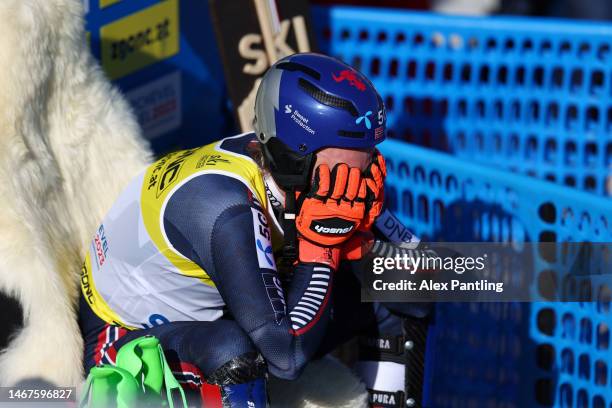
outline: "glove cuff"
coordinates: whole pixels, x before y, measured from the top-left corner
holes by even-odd
[[[341,260],[346,260],[353,261],[362,259],[364,255],[370,251],[374,243],[374,234],[370,231],[366,231],[358,230],[342,246],[341,251]]]
[[[336,247],[324,247],[313,243],[303,238],[299,238],[299,262],[304,263],[315,263],[329,265],[334,271],[337,270],[340,259],[340,249]]]

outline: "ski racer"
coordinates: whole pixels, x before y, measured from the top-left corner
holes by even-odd
[[[332,296],[340,261],[359,258],[364,241],[382,211],[385,160],[374,147],[385,139],[385,114],[383,102],[371,83],[360,73],[336,59],[318,54],[309,53],[292,55],[274,64],[264,76],[257,95],[254,133],[240,134],[202,147],[171,153],[159,159],[133,180],[116,201],[94,235],[82,269],[79,321],[85,343],[85,371],[98,364],[113,364],[118,348],[139,336],[157,336],[178,381],[197,392],[209,406],[266,406],[265,382],[267,373],[285,379],[295,379],[306,364],[324,344],[334,348],[334,340],[323,340],[330,332],[330,309],[344,298]]]

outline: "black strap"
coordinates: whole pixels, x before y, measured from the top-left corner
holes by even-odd
[[[421,319],[409,317],[404,318],[405,357],[406,367],[405,376],[405,383],[406,401],[412,400],[413,404],[405,404],[415,408],[423,408],[423,392],[425,368],[425,363],[426,343],[429,324],[429,319]]]
[[[298,257],[297,232],[295,221],[297,214],[297,207],[295,197],[295,189],[290,189],[286,191],[285,204],[285,210],[282,217],[282,224],[284,235],[282,254],[282,262],[287,266],[291,266]]]
[[[384,335],[383,334],[376,336],[359,336],[359,359],[361,360],[382,361],[393,362],[404,365],[405,364],[404,353],[405,353],[404,346],[405,341],[403,336],[391,335]]]
[[[371,389],[368,388],[369,404],[370,407],[383,408],[408,408],[405,404],[406,400],[405,397],[404,392],[400,391],[395,392],[383,391]]]

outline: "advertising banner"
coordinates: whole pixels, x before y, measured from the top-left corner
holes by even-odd
[[[208,4],[204,1],[172,0],[84,0],[86,13],[86,27],[92,52],[99,60],[106,75],[122,89],[131,105],[143,129],[144,136],[149,140],[157,153],[205,144],[232,133],[233,123],[226,105],[224,78],[209,14]]]

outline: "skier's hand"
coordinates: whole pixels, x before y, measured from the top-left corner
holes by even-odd
[[[366,191],[366,184],[358,168],[349,169],[348,165],[342,163],[336,165],[331,173],[328,166],[324,164],[317,167],[311,189],[307,192],[296,220],[297,229],[301,236],[315,244],[323,246],[335,246],[347,240],[357,229],[364,218],[366,207],[365,203]]]
[[[367,188],[367,192],[365,198],[366,209],[364,219],[360,226],[360,230],[369,231],[376,219],[381,213],[384,201],[384,182],[387,174],[385,160],[381,153],[377,149],[374,159],[364,173],[364,178]]]

